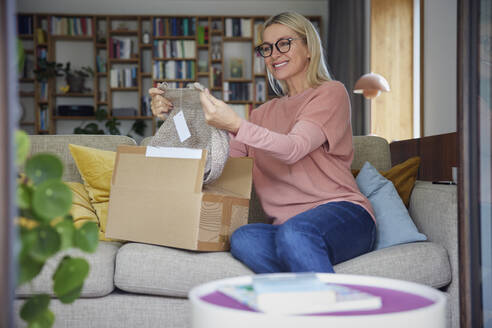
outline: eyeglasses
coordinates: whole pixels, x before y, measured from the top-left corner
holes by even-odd
[[[288,38],[284,39],[280,39],[274,44],[277,50],[281,53],[286,53],[290,50],[291,44],[292,41],[297,40],[304,40],[304,38]],[[263,57],[268,57],[272,55],[273,51],[273,44],[266,42],[256,47],[255,50]]]

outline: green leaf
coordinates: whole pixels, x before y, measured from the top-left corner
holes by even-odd
[[[64,219],[55,226],[56,231],[57,231],[61,238],[61,245],[60,249],[62,250],[70,248],[73,244],[75,228],[71,219]]]
[[[83,226],[76,230],[75,231],[74,242],[74,246],[77,247],[86,252],[93,253],[97,249],[98,243],[98,235],[99,231],[98,226],[95,222],[86,222]]]
[[[55,320],[55,316],[54,315],[50,310],[46,310],[37,318],[34,320],[29,322],[28,328],[51,328],[53,325]]]
[[[61,238],[57,231],[52,226],[48,225],[41,225],[33,229],[36,236],[35,242],[30,249],[29,254],[31,257],[40,262],[46,261],[50,257],[59,251],[61,246]]]
[[[20,312],[20,317],[24,320],[29,322],[41,316],[41,314],[47,310],[50,302],[50,297],[46,294],[41,294],[33,296],[26,301],[22,306]]]
[[[69,212],[72,204],[72,193],[69,187],[63,182],[55,180],[49,180],[42,183],[35,188],[32,199],[32,207],[35,214],[44,221],[48,222],[57,217],[63,216]]]
[[[99,108],[95,113],[96,120],[100,122],[106,119],[107,119],[108,114],[105,108]]]
[[[74,301],[78,298],[79,298],[83,287],[83,285],[80,285],[80,286],[69,292],[63,295],[61,295],[60,294],[59,299],[62,303],[67,304],[71,303]]]
[[[18,274],[17,285],[19,286],[34,279],[41,271],[44,265],[44,262],[40,262],[36,260],[27,254],[25,254],[19,258],[19,270]]]
[[[22,184],[21,184],[17,186],[17,204],[20,209],[26,210],[30,208],[31,200],[32,189],[26,185]]]
[[[48,180],[53,179],[61,179],[63,172],[63,165],[60,159],[56,156],[49,154],[41,153],[35,155],[28,159],[26,165],[25,170],[26,174],[36,185]]]
[[[84,258],[73,258],[66,255],[60,262],[53,276],[54,284],[53,289],[56,296],[61,299],[68,300],[72,300],[73,296],[82,285],[89,272],[89,264]]]
[[[30,149],[30,140],[27,134],[23,131],[17,130],[15,133],[16,155],[16,164],[17,166],[22,165],[25,161],[29,153]]]

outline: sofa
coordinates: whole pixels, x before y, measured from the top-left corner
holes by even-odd
[[[69,305],[64,305],[54,298],[50,306],[56,317],[55,327],[189,327],[190,305],[186,297],[191,288],[209,281],[228,277],[253,274],[250,270],[232,257],[229,252],[196,252],[141,243],[100,242],[96,253],[88,254],[74,249],[65,251],[73,255],[86,257],[92,267],[84,285],[80,299]],[[459,293],[457,237],[457,186],[439,185],[417,180],[412,192],[409,205],[409,212],[419,231],[427,235],[428,241],[396,245],[368,253],[335,266],[337,273],[379,276],[416,282],[437,288],[448,295],[448,327],[459,327]],[[126,136],[56,135],[31,135],[31,153],[48,152],[57,154],[65,164],[64,181],[82,181],[68,148],[69,143],[115,151],[118,144],[136,145],[135,140]],[[384,171],[391,168],[390,149],[385,139],[373,136],[355,136],[354,141],[355,154],[352,169],[360,169],[366,160],[379,170]],[[31,282],[17,289],[17,298],[15,302],[16,326],[23,327],[27,325],[17,316],[24,298],[35,293],[52,291],[52,274],[59,260],[65,253],[61,253],[48,261],[39,276]],[[250,222],[262,222],[265,217],[254,191],[250,203]],[[146,138],[139,144],[146,145],[150,138]]]

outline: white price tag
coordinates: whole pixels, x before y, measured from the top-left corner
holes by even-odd
[[[173,117],[175,126],[181,143],[188,139],[191,135],[185,119],[184,116],[183,111],[181,111]]]

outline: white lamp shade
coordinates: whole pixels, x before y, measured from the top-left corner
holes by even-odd
[[[366,98],[371,99],[378,96],[382,92],[389,92],[390,88],[388,83],[386,79],[382,76],[376,73],[368,73],[359,78],[354,87],[354,93],[362,93]]]

